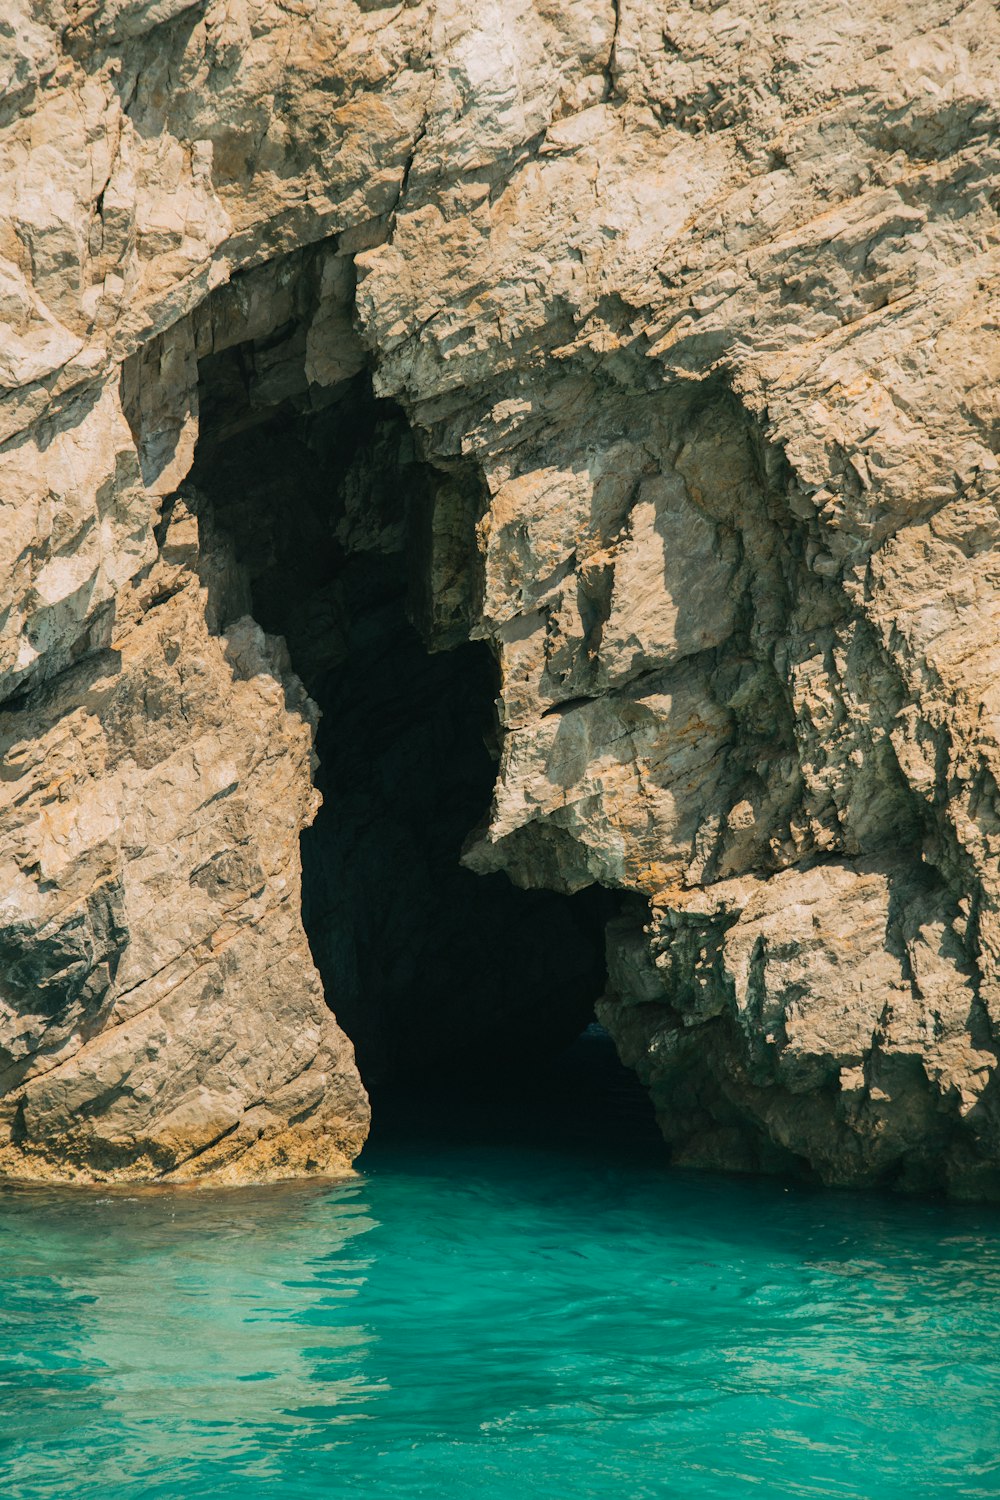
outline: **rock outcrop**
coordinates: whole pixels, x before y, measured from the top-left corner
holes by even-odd
[[[316,811],[309,756],[315,713],[299,681],[336,649],[337,614],[303,616],[291,655],[255,621],[245,556],[198,499],[199,380],[226,349],[253,349],[232,431],[258,407],[322,410],[364,371],[405,413],[428,476],[410,610],[431,650],[486,641],[498,662],[499,763],[492,810],[466,844],[466,868],[568,893],[597,885],[623,894],[608,933],[609,986],[598,1013],[651,1093],[675,1160],[750,1169],[808,1166],[824,1180],[1000,1197],[1000,702],[1000,584],[996,293],[1000,280],[999,16],[989,0],[889,3],[533,0],[519,4],[363,0],[20,0],[0,27],[3,339],[0,415],[0,728],[5,744],[0,815],[0,1167],[17,1175],[265,1176],[346,1165],[363,1140],[368,1110],[348,1043],[326,1006],[301,926],[298,833]],[[394,523],[361,486],[337,520],[343,544],[380,547]]]

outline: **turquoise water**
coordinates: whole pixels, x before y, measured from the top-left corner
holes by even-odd
[[[858,1498],[995,1497],[1000,1491],[1000,1271],[996,1216],[985,1210],[895,1202],[681,1174],[564,1144],[545,1149],[426,1142],[367,1154],[365,1174],[343,1185],[203,1193],[104,1194],[7,1188],[0,1193],[0,1493],[8,1500],[200,1500],[204,1497],[481,1497],[486,1500],[538,1497]]]

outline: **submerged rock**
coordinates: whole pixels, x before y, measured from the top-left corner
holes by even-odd
[[[231,436],[271,413],[293,423],[348,398],[361,369],[405,411],[424,476],[415,489],[388,457],[381,490],[370,466],[341,482],[330,534],[342,550],[404,555],[413,578],[409,611],[432,651],[485,640],[498,661],[496,794],[464,850],[466,868],[569,894],[596,884],[625,895],[609,930],[609,985],[599,1015],[649,1090],[676,1160],[752,1170],[808,1166],[824,1179],[1000,1197],[1000,803],[996,673],[1000,612],[995,303],[1000,263],[996,89],[1000,23],[993,4],[730,5],[405,3],[124,0],[92,8],[21,0],[0,35],[4,165],[2,479],[0,1041],[3,1170],[25,1175],[254,1177],[345,1166],[363,1142],[368,1108],[349,1045],[327,1006],[302,928],[297,836],[316,811],[310,752],[316,714],[300,682],[332,669],[348,638],[335,579],[286,612],[290,656],[254,616],[254,545],[215,525],[192,480],[202,389]]]

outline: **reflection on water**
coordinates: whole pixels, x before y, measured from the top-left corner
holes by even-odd
[[[465,1148],[424,1143],[366,1153],[366,1175],[341,1185],[207,1193],[104,1194],[10,1188],[0,1193],[0,1493],[15,1500],[369,1496],[602,1497],[905,1497],[995,1497],[1000,1491],[1000,1256],[991,1212],[789,1190],[780,1185],[683,1176],[596,1153],[515,1146]]]
[[[234,1462],[246,1461],[245,1480],[280,1476],[282,1451],[312,1438],[328,1443],[329,1428],[376,1396],[379,1382],[366,1374],[372,1332],[357,1320],[356,1300],[370,1263],[363,1251],[364,1236],[374,1227],[358,1181],[329,1189],[279,1187],[252,1192],[107,1194],[9,1189],[0,1197],[0,1250],[4,1344],[0,1367],[5,1476],[28,1494],[193,1494],[230,1492]]]

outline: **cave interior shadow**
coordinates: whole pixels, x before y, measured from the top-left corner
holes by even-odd
[[[606,981],[604,929],[621,898],[594,885],[573,895],[517,888],[502,874],[476,875],[459,864],[463,842],[488,809],[496,768],[496,664],[486,643],[466,640],[447,650],[429,650],[414,621],[415,577],[426,565],[426,521],[437,476],[419,457],[402,409],[374,395],[367,371],[343,383],[318,409],[299,393],[272,406],[254,407],[252,350],[240,345],[199,362],[201,433],[185,492],[192,507],[229,543],[248,587],[253,616],[266,632],[285,637],[292,665],[320,709],[315,778],[324,803],[301,842],[304,927],[331,1007],[355,1045],[360,1070],[373,1100],[373,1142],[424,1134],[469,1140],[590,1142],[620,1136],[648,1145],[655,1132],[648,1098],[592,1017]]]

